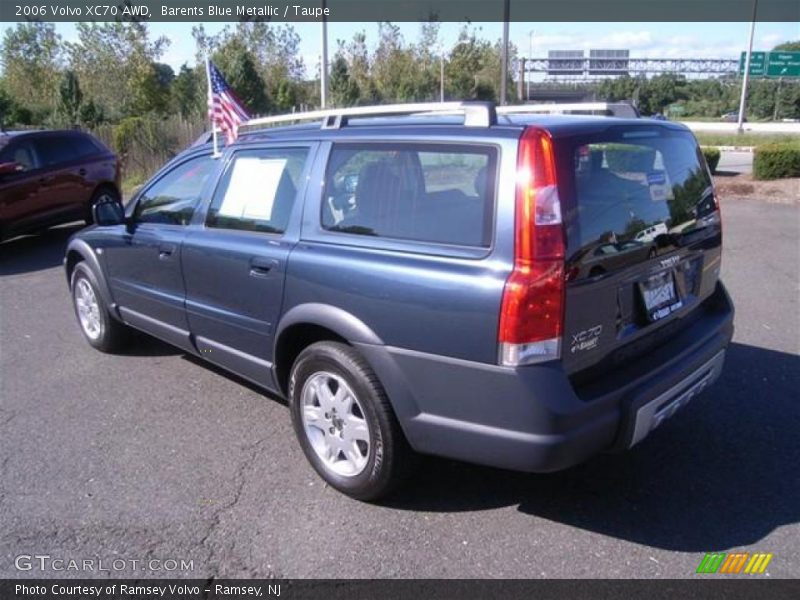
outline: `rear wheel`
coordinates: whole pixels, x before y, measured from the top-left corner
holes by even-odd
[[[293,425],[305,455],[319,475],[329,484],[349,496],[362,500],[375,500],[387,494],[410,473],[414,462],[414,454],[404,437],[384,390],[377,377],[363,358],[355,349],[345,344],[332,342],[318,342],[306,348],[296,360],[290,376],[289,397]]]
[[[74,308],[82,333],[91,346],[106,353],[120,348],[127,338],[128,328],[111,316],[99,290],[96,278],[89,268],[83,263],[78,263],[75,267],[71,279],[71,289]]]

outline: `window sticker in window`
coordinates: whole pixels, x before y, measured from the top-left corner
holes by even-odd
[[[252,219],[269,221],[271,219],[278,186],[287,163],[286,159],[247,157],[240,157],[234,163],[228,186],[223,200],[218,212],[219,216],[224,216],[243,219]]]

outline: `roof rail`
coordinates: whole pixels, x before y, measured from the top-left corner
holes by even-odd
[[[321,129],[337,129],[347,124],[348,117],[372,117],[402,115],[429,115],[462,114],[464,118],[464,125],[470,127],[488,127],[497,123],[494,104],[487,102],[445,102],[443,103],[415,103],[342,108],[293,113],[252,119],[240,125],[240,128],[249,127],[258,127],[312,120],[322,120]]]
[[[535,113],[556,114],[584,113],[598,111],[609,113],[614,117],[631,118],[639,118],[639,112],[633,105],[627,102],[584,102],[582,103],[555,103],[529,104],[513,106],[503,106],[497,108],[497,113],[502,115]]]

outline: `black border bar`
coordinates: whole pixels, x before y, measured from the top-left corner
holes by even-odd
[[[319,12],[323,4],[322,0],[0,0],[0,22],[42,21],[65,22],[90,21],[234,22],[239,21],[307,22],[320,21],[324,16]],[[511,22],[721,22],[743,22],[752,20],[754,0],[509,0]],[[331,21],[368,22],[382,21],[411,22],[434,20],[446,22],[497,22],[503,20],[505,0],[326,0],[327,13],[324,18]],[[796,0],[757,0],[756,21],[800,22],[800,3]]]
[[[766,579],[747,576],[726,578],[716,575],[698,575],[692,579],[672,580],[665,579],[607,580],[323,580],[264,579],[260,580],[191,580],[173,579],[125,580],[103,579],[84,580],[72,579],[0,579],[0,597],[4,600],[83,600],[95,598],[99,600],[245,600],[277,598],[293,600],[483,600],[490,598],[537,600],[630,600],[641,598],[648,600],[727,600],[748,599],[793,600],[800,597],[800,581],[788,579]],[[122,585],[126,586],[165,590],[164,594],[157,592],[136,594],[122,593]],[[224,588],[259,588],[262,593],[218,593]],[[45,590],[45,594],[21,593],[17,586],[38,587]]]

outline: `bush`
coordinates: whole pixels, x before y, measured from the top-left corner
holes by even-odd
[[[721,152],[719,149],[712,147],[702,147],[701,150],[711,172],[712,173],[716,173],[716,170],[721,157]]]
[[[753,166],[754,179],[763,180],[783,178],[800,177],[800,143],[794,142],[790,143],[779,143],[757,146],[755,150]]]
[[[124,180],[143,182],[173,156],[187,147],[205,130],[206,124],[203,120],[193,121],[186,121],[177,116],[164,119],[150,115],[142,117],[127,117],[116,125],[104,124],[94,128],[90,131],[119,155],[122,165],[122,175]]]

